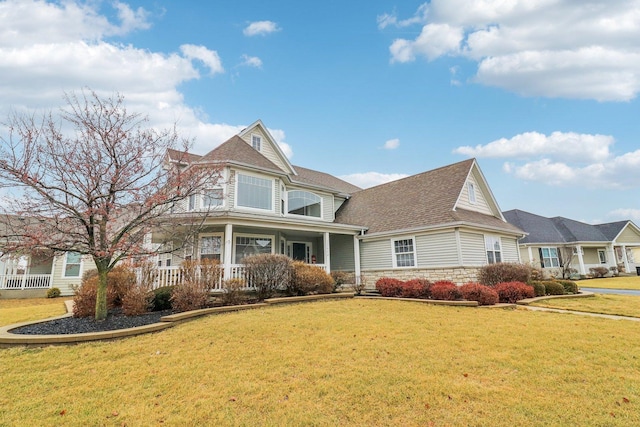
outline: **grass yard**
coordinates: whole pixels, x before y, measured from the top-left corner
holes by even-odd
[[[627,276],[623,277],[616,277],[604,278],[581,280],[576,282],[580,288],[595,288],[618,289],[640,290],[640,276]]]
[[[11,324],[62,315],[66,313],[64,302],[66,298],[35,298],[33,299],[0,299],[0,326],[10,325]]]
[[[634,317],[640,317],[640,296],[619,295],[611,294],[598,294],[593,297],[586,298],[556,299],[543,300],[530,305],[536,306],[563,309],[596,313],[618,315]]]
[[[448,425],[493,426],[590,425],[625,426],[640,425],[640,324],[568,315],[511,310],[431,306],[419,303],[354,299],[280,306],[206,317],[154,334],[114,341],[56,347],[0,349],[2,388],[0,395],[0,425],[314,425]]]

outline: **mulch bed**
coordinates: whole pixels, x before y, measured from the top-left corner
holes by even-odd
[[[132,328],[160,322],[161,317],[171,314],[171,310],[152,312],[137,316],[125,316],[120,309],[114,309],[109,311],[107,318],[103,321],[96,321],[93,317],[81,318],[69,317],[25,326],[11,330],[14,334],[37,335],[76,334],[83,333],[90,333]]]

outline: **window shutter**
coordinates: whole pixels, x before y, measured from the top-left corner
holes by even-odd
[[[541,268],[544,268],[544,264],[543,257],[542,248],[538,248],[540,262]]]

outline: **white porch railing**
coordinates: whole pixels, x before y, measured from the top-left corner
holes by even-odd
[[[183,272],[179,266],[172,266],[170,267],[159,267],[153,270],[154,277],[152,284],[153,289],[166,286],[172,286],[181,284],[184,280],[184,276]],[[227,266],[220,265],[220,275],[218,280],[214,280],[215,284],[211,289],[215,291],[222,291],[224,281],[226,280],[239,278],[240,279],[246,279],[244,264],[232,264]],[[248,282],[244,289],[250,290],[255,288]],[[322,264],[313,264],[316,266],[324,269],[326,267]],[[138,280],[141,280],[140,271],[138,273]]]
[[[43,289],[50,288],[52,283],[52,274],[17,274],[15,275],[0,275],[0,289],[12,289],[16,290],[35,289]]]

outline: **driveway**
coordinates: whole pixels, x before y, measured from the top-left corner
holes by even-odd
[[[633,290],[617,289],[595,288],[590,288],[584,287],[583,289],[590,292],[602,294],[616,294],[629,295],[640,296],[640,290]]]

